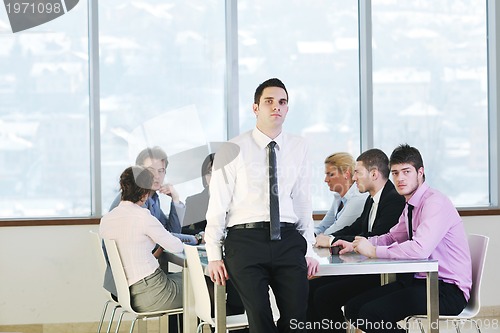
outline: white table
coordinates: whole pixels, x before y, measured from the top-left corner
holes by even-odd
[[[427,299],[427,309],[428,323],[427,332],[439,332],[439,302],[438,279],[438,261],[425,259],[421,260],[381,259],[382,258],[371,259],[355,253],[351,253],[343,255],[330,255],[329,249],[320,249],[316,248],[315,251],[317,255],[316,259],[320,262],[318,276],[341,275],[381,274],[409,273],[418,272],[426,273]],[[384,281],[389,281],[386,277]]]
[[[407,260],[385,259],[370,259],[358,254],[352,253],[344,255],[331,255],[328,249],[323,249],[315,248],[316,258],[320,264],[317,276],[342,275],[379,274],[385,275],[399,273],[404,273],[421,272],[426,273],[427,279],[427,298],[428,332],[434,333],[439,331],[438,268],[438,264],[437,260]],[[183,276],[184,274],[183,290],[184,312],[183,316],[184,320],[184,333],[191,333],[196,331],[197,324],[197,320],[194,308],[194,301],[193,292],[190,284],[188,270],[182,255],[175,254],[171,254],[170,258],[173,263],[184,266]],[[225,287],[216,285],[215,288],[215,304],[216,328],[216,333],[222,333],[226,331]]]

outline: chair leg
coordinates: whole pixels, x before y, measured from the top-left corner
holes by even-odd
[[[107,309],[108,306],[111,301],[109,300],[105,302],[104,308],[102,312],[101,318],[98,326],[97,333],[100,333],[104,320]]]
[[[106,333],[110,333],[111,331],[113,321],[114,317],[115,314],[117,309],[121,306],[117,305],[115,305],[111,314],[111,316],[109,320],[108,327]]]
[[[477,332],[480,333],[481,333],[481,331],[478,324],[476,320],[472,319],[471,320],[471,321],[474,325],[476,329]]]
[[[403,327],[406,333],[409,333],[410,332],[409,327],[409,322],[411,319],[411,317],[407,317],[403,320],[404,322],[404,327]]]
[[[117,326],[115,332],[116,333],[120,332],[119,331],[120,326],[123,316],[125,312],[124,310],[120,315],[119,320],[118,318]]]
[[[417,319],[418,323],[421,333],[425,333],[425,329],[424,328],[421,320],[419,319]]]
[[[351,322],[351,321],[346,319],[347,324],[348,326],[346,331],[348,332],[346,333],[354,333],[356,332],[356,328]]]
[[[130,333],[133,333],[133,329],[135,325],[136,321],[138,321],[138,333],[147,333],[147,321],[143,319],[137,319],[137,316],[133,321],[131,326]]]

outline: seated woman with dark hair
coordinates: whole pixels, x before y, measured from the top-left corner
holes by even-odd
[[[182,307],[182,273],[168,273],[161,270],[157,259],[152,252],[156,244],[171,252],[183,252],[182,242],[165,229],[158,219],[151,215],[148,209],[142,207],[150,194],[154,176],[149,170],[139,166],[132,166],[124,170],[120,177],[121,201],[117,207],[102,217],[99,229],[99,233],[102,238],[115,240],[122,260],[130,289],[132,307],[140,312],[165,310]]]

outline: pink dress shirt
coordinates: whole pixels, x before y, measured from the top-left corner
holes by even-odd
[[[407,219],[407,205],[400,216],[399,222],[384,235],[372,237],[368,240],[376,247],[376,256],[382,258],[411,259],[437,259],[439,264],[438,278],[444,282],[457,285],[463,292],[466,300],[468,300],[472,283],[471,260],[467,236],[462,221],[457,211],[451,202],[445,195],[423,183],[407,203],[414,206],[412,217],[413,239],[409,241]],[[416,273],[415,278],[425,278],[425,273]]]

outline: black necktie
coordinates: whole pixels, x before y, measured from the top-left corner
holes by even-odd
[[[367,210],[367,225],[369,229],[370,215],[371,211],[374,201],[372,197],[370,195],[368,199],[368,204],[366,208]]]
[[[413,205],[407,204],[408,208],[407,210],[408,228],[409,240],[412,240],[413,236],[412,223],[412,211],[414,207]]]
[[[336,216],[338,216],[338,215],[341,211],[343,209],[344,205],[343,201],[341,200],[339,205],[337,209]]]
[[[277,166],[275,148],[276,142],[272,141],[268,144],[269,152],[269,180],[270,202],[270,236],[271,240],[281,240],[280,227],[280,221],[278,189],[277,176]]]

